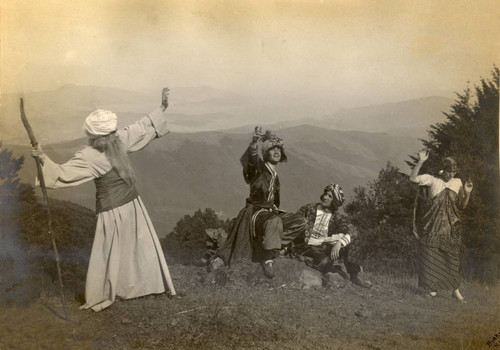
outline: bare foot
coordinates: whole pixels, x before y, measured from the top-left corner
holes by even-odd
[[[430,291],[432,292],[428,292],[426,295],[426,296],[431,297],[435,297],[437,296],[437,292],[435,291]]]
[[[467,303],[467,302],[463,297],[460,292],[459,289],[457,289],[453,291],[452,296],[460,302],[463,303]]]

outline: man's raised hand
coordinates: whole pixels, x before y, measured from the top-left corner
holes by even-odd
[[[167,87],[162,90],[162,104],[163,110],[166,110],[168,106],[168,100],[169,88]]]

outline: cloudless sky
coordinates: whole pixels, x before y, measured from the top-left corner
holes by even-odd
[[[111,86],[141,91],[158,91],[164,86],[208,86],[251,95],[293,94],[337,99],[342,106],[342,101],[358,100],[367,103],[388,102],[433,95],[453,96],[452,91],[462,91],[468,81],[475,83],[482,77],[489,77],[492,66],[500,62],[500,1],[424,0],[420,1],[316,0],[246,1],[166,0],[2,0],[1,5],[1,92],[26,92],[51,89],[67,84]]]

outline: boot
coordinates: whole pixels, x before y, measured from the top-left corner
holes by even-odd
[[[360,287],[365,288],[370,288],[371,286],[359,278],[358,274],[356,273],[350,275],[350,281],[354,284]]]
[[[210,272],[218,269],[224,266],[225,266],[225,264],[222,258],[218,257],[216,257],[209,261],[209,262],[207,266],[207,272]]]
[[[344,272],[344,271],[340,265],[336,265],[330,262],[325,266],[324,266],[322,270],[319,270],[325,275],[330,272],[333,273],[337,273],[345,280],[347,280],[349,278],[346,272]]]

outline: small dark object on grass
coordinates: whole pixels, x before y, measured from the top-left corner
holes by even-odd
[[[168,298],[171,299],[180,299],[185,295],[178,293],[174,295],[170,294],[167,294]]]
[[[9,292],[16,288],[19,284],[20,283],[14,283],[12,286],[5,289],[5,292]]]

